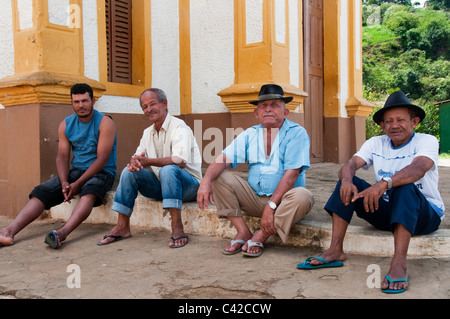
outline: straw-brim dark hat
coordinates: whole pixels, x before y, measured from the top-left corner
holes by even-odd
[[[284,92],[282,88],[278,85],[274,84],[266,84],[261,87],[258,97],[258,100],[248,102],[256,106],[259,102],[269,100],[274,100],[278,99],[282,100],[286,103],[292,102],[293,98],[294,97],[288,97],[284,96]]]
[[[384,105],[382,109],[378,110],[373,116],[374,122],[378,124],[383,120],[383,116],[385,111],[395,108],[404,107],[408,108],[414,111],[416,115],[420,119],[419,124],[425,117],[425,111],[417,105],[413,105],[402,91],[396,91],[389,96]]]

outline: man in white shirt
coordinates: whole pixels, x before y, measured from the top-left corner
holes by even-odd
[[[111,209],[119,213],[118,224],[97,244],[104,245],[122,239],[131,237],[130,220],[136,198],[139,192],[144,196],[158,200],[162,200],[162,207],[169,210],[171,217],[172,235],[168,247],[177,248],[185,246],[188,242],[188,237],[184,232],[181,215],[182,202],[195,200],[199,183],[202,177],[201,168],[201,157],[199,149],[192,131],[183,121],[169,114],[167,108],[168,102],[165,94],[161,89],[151,88],[141,94],[140,101],[143,112],[153,124],[144,131],[140,143],[135,154],[122,172]]]
[[[445,210],[444,205],[438,190],[438,159],[439,143],[435,137],[427,134],[414,133],[414,130],[426,115],[423,109],[411,103],[402,91],[397,91],[390,95],[383,108],[376,112],[373,117],[374,121],[381,126],[386,135],[374,137],[365,142],[361,148],[339,171],[339,182],[324,209],[332,216],[333,228],[332,241],[328,250],[318,257],[311,257],[296,267],[303,269],[310,269],[342,266],[345,259],[343,248],[343,242],[346,231],[354,212],[377,228],[393,232],[395,249],[390,269],[381,286],[381,290],[386,293],[402,293],[408,288],[408,279],[406,273],[406,257],[411,236],[428,234],[438,229]],[[373,186],[354,175],[360,167],[367,169],[373,164],[376,182]]]

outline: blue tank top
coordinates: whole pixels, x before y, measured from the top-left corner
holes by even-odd
[[[94,114],[91,120],[87,123],[81,122],[75,113],[65,119],[66,125],[65,134],[72,145],[73,158],[71,162],[73,168],[83,170],[87,170],[90,166],[97,158],[97,148],[99,137],[99,126],[104,115],[96,110],[94,110]],[[111,175],[116,176],[116,156],[117,136],[116,136],[112,150],[107,163],[103,170]]]

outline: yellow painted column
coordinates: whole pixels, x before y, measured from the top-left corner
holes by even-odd
[[[348,33],[349,37],[348,42],[348,63],[348,79],[349,97],[345,104],[347,112],[349,116],[358,116],[366,118],[372,112],[374,105],[363,98],[362,58],[362,9],[361,1],[348,1]]]
[[[12,8],[14,50],[15,54],[15,75],[0,80],[0,103],[6,107],[11,106],[38,103],[70,104],[70,96],[67,91],[74,83],[85,82],[92,86],[96,95],[101,95],[105,88],[101,83],[84,77],[84,56],[82,22],[82,0],[69,0],[70,17],[68,26],[54,24],[49,21],[48,0],[32,0],[32,26],[22,29],[21,28],[18,4],[17,0],[11,0]]]
[[[325,118],[330,117],[335,117],[340,116],[339,101],[339,92],[340,88],[339,83],[339,67],[340,63],[339,56],[339,49],[340,33],[339,29],[340,23],[340,6],[339,1],[329,1],[325,7],[324,5],[323,12],[324,30],[324,114]]]
[[[179,23],[180,51],[180,113],[184,115],[192,113],[192,94],[191,71],[190,26],[190,0],[179,0],[179,11],[180,21]]]
[[[75,83],[86,82],[92,87],[97,98],[105,91],[105,85],[84,76],[84,58],[82,18],[82,0],[69,0],[70,18],[68,26],[51,23],[49,19],[48,0],[32,0],[27,12],[22,12],[21,18],[17,0],[11,0],[13,29],[15,74],[0,80],[0,102],[5,108],[0,110],[0,136],[3,146],[0,158],[0,194],[1,192],[0,205],[4,208],[0,214],[14,218],[27,202],[29,193],[36,185],[47,180],[56,173],[55,161],[58,145],[58,124],[72,112],[70,90]],[[24,19],[24,13],[33,19]]]
[[[325,128],[324,132],[325,148],[325,160],[341,163],[346,162],[359,148],[365,140],[365,119],[372,111],[373,105],[363,98],[362,59],[362,23],[361,19],[362,11],[361,0],[336,0],[328,1],[324,7],[324,114]],[[341,107],[345,103],[345,110]]]
[[[290,84],[289,65],[290,65],[289,52],[289,30],[288,1],[286,0],[284,4],[285,12],[284,25],[285,31],[285,40],[277,43],[276,32],[275,10],[276,0],[263,0],[261,11],[262,30],[261,41],[248,44],[247,37],[247,17],[246,5],[248,5],[249,0],[234,0],[235,16],[235,83],[230,87],[225,89],[218,93],[222,100],[229,109],[231,113],[248,113],[253,111],[254,107],[248,101],[256,100],[261,86],[266,83],[275,83],[283,87],[286,95],[295,97],[293,101],[286,106],[292,111],[296,109],[306,95],[301,89]]]

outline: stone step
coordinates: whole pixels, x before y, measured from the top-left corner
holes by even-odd
[[[182,214],[185,232],[189,234],[224,238],[228,240],[234,238],[236,232],[227,218],[217,218],[214,205],[204,210],[200,210],[195,202],[190,202],[183,205]],[[344,244],[345,252],[351,254],[359,254],[377,256],[392,256],[394,248],[393,237],[392,233],[378,230],[370,226],[349,225]],[[331,239],[331,218],[328,223],[314,217],[318,213],[313,211],[292,228],[287,245],[313,248],[328,249]],[[162,209],[161,202],[152,200],[139,195],[136,201],[134,211],[130,221],[132,227],[144,229],[162,229],[171,230],[169,212]],[[450,257],[450,229],[445,228],[425,236],[414,236],[411,240],[408,253],[410,258],[435,257]],[[85,223],[103,223],[115,225],[117,221],[117,213],[110,209],[113,202],[114,192],[110,191],[107,195],[105,204],[95,208]],[[50,213],[51,219],[67,221],[78,199],[74,199],[71,203],[65,203],[51,209]],[[245,217],[252,232],[259,227],[259,218]],[[278,236],[271,236],[267,243],[277,245],[283,244]],[[315,211],[321,208],[315,206]]]

